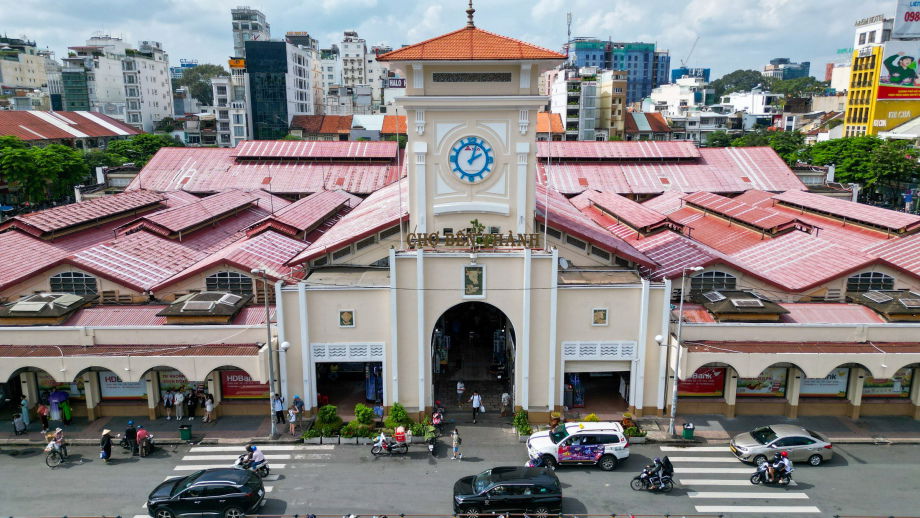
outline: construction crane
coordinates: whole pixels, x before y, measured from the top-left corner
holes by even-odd
[[[686,68],[688,62],[700,38],[700,36],[698,35],[692,45],[686,57],[681,62],[681,66],[682,68]]]

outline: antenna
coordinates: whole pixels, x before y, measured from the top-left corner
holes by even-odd
[[[568,62],[571,59],[570,54],[571,34],[572,16],[572,12],[567,12],[566,19],[567,17],[567,29],[566,52],[566,58]],[[552,138],[550,135],[550,141]]]

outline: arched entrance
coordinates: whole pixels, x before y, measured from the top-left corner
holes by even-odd
[[[436,322],[431,338],[432,374],[435,399],[449,406],[468,406],[467,400],[474,389],[483,396],[483,403],[490,413],[498,411],[500,396],[505,391],[514,395],[515,332],[508,317],[497,307],[483,302],[464,302],[446,310]],[[464,400],[458,402],[456,386],[461,379],[466,387]]]

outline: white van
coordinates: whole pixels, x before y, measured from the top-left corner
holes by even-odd
[[[574,422],[560,424],[553,430],[534,433],[527,441],[528,452],[531,458],[540,456],[547,467],[554,468],[559,465],[574,465],[595,464],[605,471],[613,471],[619,461],[629,457],[628,441],[623,432],[622,424],[615,422]]]

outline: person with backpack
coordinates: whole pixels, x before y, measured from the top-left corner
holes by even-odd
[[[462,443],[462,439],[460,436],[459,431],[456,427],[451,433],[452,453],[451,460],[462,460],[462,454],[460,448]]]
[[[172,416],[171,414],[174,407],[175,397],[172,389],[168,389],[163,396],[162,401],[163,403],[166,420],[171,420]]]

